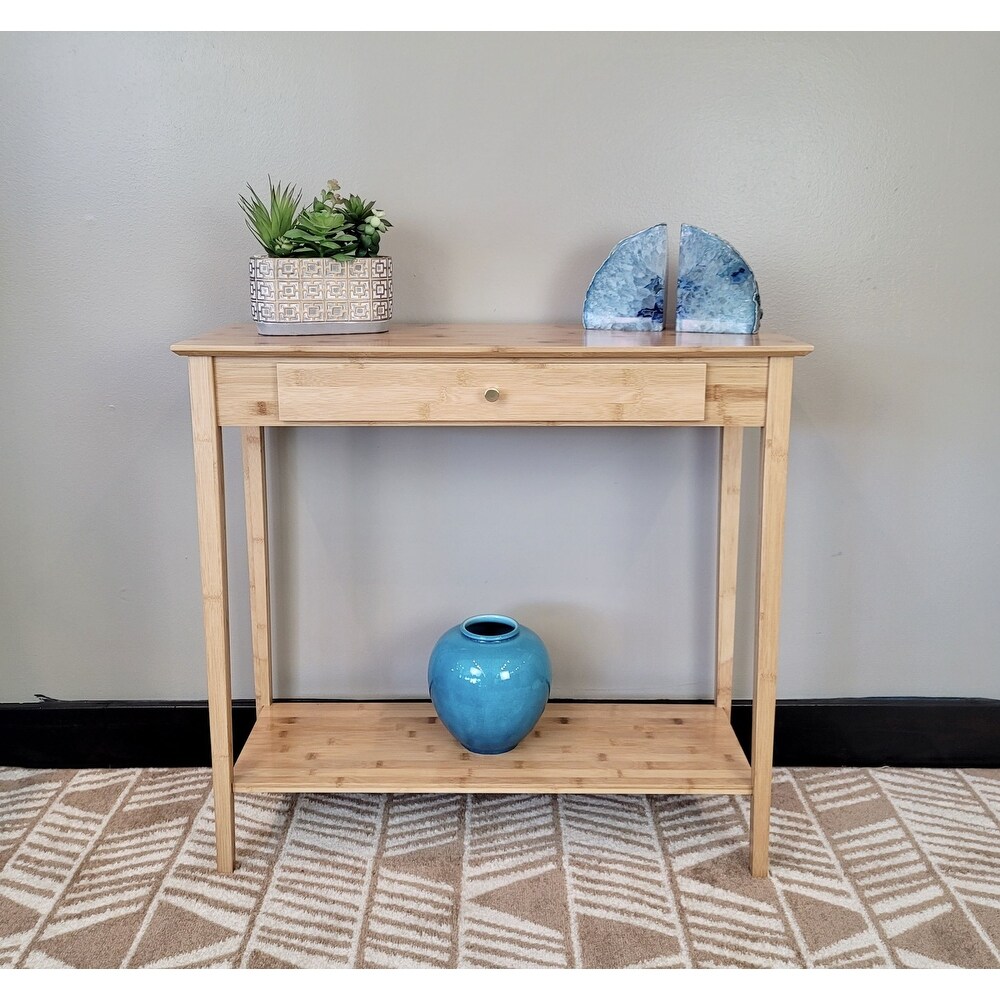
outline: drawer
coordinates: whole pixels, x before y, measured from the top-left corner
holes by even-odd
[[[361,361],[327,361],[310,363],[277,363],[277,415],[280,421],[329,422],[478,423],[559,422],[696,422],[705,420],[706,366],[703,362],[633,363],[540,362],[438,363]]]

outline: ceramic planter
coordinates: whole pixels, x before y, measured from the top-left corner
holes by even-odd
[[[392,258],[381,256],[338,261],[327,258],[308,258],[255,256],[250,259],[250,283],[251,317],[261,335],[300,335],[381,333],[388,330],[392,312]]]
[[[431,654],[428,671],[430,696],[436,712],[442,723],[465,748],[477,754],[499,754],[512,750],[536,725],[546,705],[551,685],[551,668],[547,650],[538,635],[509,617],[497,615],[481,615],[467,619],[441,636]]]

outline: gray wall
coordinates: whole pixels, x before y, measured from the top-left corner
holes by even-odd
[[[779,696],[998,695],[996,634],[999,496],[997,319],[1000,36],[882,34],[104,35],[4,35],[0,41],[2,229],[0,248],[3,451],[0,485],[0,698],[202,698],[205,688],[185,363],[168,352],[171,342],[248,315],[245,267],[254,246],[235,204],[242,185],[272,176],[317,190],[329,176],[379,200],[395,224],[383,246],[394,257],[399,321],[577,321],[589,278],[618,238],[658,221],[695,223],[728,237],[753,264],[762,290],[766,328],[813,342],[817,352],[796,366]],[[467,613],[511,612],[542,633],[554,656],[558,696],[705,696],[712,652],[715,433],[642,429],[303,429],[271,434],[277,691],[284,696],[422,695],[427,654],[437,635]],[[227,432],[236,696],[251,694],[237,437]],[[749,694],[750,607],[742,606],[738,696]],[[743,578],[752,585],[749,530]],[[749,432],[749,486],[757,434]]]

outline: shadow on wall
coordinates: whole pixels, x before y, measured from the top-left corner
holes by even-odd
[[[455,315],[456,303],[454,274],[463,268],[461,245],[427,241],[426,232],[433,227],[411,217],[409,230],[393,229],[391,248],[387,245],[385,252],[393,258],[393,273],[395,322],[440,322],[442,317]],[[398,315],[400,304],[404,304],[405,316]]]
[[[556,602],[537,602],[515,605],[510,611],[511,617],[536,632],[546,646],[552,666],[552,697],[573,697],[575,692],[597,689],[608,680],[593,661],[592,649],[595,643],[600,648],[613,641],[614,624],[604,616],[591,613],[582,605]],[[604,635],[596,635],[595,629]]]
[[[544,315],[556,316],[565,315],[568,300],[574,304],[570,316],[571,321],[581,323],[587,290],[595,274],[607,258],[618,241],[630,234],[623,231],[622,235],[606,241],[595,239],[575,245],[572,254],[547,262],[553,273],[547,289],[548,298],[544,303]],[[673,326],[672,322],[668,322],[666,326]]]

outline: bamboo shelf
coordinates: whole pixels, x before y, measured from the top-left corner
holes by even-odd
[[[549,704],[535,729],[513,752],[495,756],[480,756],[464,750],[442,726],[429,702],[275,703],[263,709],[234,768],[235,789],[256,792],[419,792],[522,793],[749,794],[752,771],[724,712],[713,705],[606,703]]]

